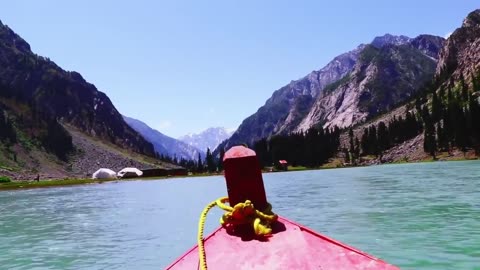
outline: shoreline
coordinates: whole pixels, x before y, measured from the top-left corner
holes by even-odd
[[[223,173],[205,173],[201,174],[176,176],[143,177],[121,179],[108,179],[104,180],[92,179],[53,179],[36,182],[37,181],[14,181],[6,183],[0,183],[0,191],[17,190],[40,188],[49,188],[82,185],[99,184],[123,181],[139,181],[162,180],[181,178],[191,178],[215,176],[223,176]],[[286,171],[262,171],[262,173],[290,172],[323,170],[366,167],[383,165],[408,164],[438,162],[463,161],[479,160],[480,158],[476,157],[477,158],[467,158],[439,159],[435,160],[430,158],[425,160],[411,161],[393,162],[377,164],[367,164],[351,166],[334,166],[330,163],[325,164],[317,168],[309,168],[301,166],[297,167],[291,167]]]
[[[18,181],[18,180],[10,182],[4,183],[0,183],[0,191],[15,190],[31,189],[38,188],[49,188],[70,186],[95,184],[112,183],[118,182],[137,181],[165,180],[179,178],[183,178],[215,176],[220,176],[224,174],[214,173],[216,174],[180,175],[182,176],[169,176],[147,177],[140,177],[120,179],[107,179],[103,180],[87,178],[85,179],[52,179],[36,181]]]

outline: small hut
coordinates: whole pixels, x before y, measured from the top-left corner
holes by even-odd
[[[288,169],[288,162],[285,160],[280,160],[279,159],[278,164],[277,166],[279,170],[287,171]]]

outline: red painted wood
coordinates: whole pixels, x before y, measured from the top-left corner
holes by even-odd
[[[281,217],[274,227],[274,235],[265,241],[240,237],[228,234],[223,228],[219,228],[205,239],[205,244],[208,270],[222,269],[297,269],[301,270],[308,269],[337,270],[398,270],[398,268],[372,256],[308,229]],[[199,269],[198,250],[195,246],[166,269],[174,270],[181,269]]]
[[[257,209],[263,210],[267,205],[267,201],[259,162],[254,151],[243,146],[234,146],[225,153],[223,162],[225,170],[225,175],[228,194],[230,205],[234,205],[240,202],[245,202],[246,199],[250,200]]]

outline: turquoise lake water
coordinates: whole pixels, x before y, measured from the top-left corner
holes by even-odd
[[[275,212],[333,238],[372,254],[404,269],[480,269],[480,161],[461,161],[377,166],[356,168],[264,174],[268,200],[272,203]],[[200,177],[196,178],[150,181],[135,181],[43,189],[0,191],[0,269],[162,269],[195,244],[198,217],[205,205],[218,197],[226,195],[224,177]],[[213,210],[208,217],[205,231],[209,232],[218,226],[219,210]]]

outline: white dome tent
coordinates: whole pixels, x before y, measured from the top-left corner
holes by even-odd
[[[92,175],[92,179],[115,179],[117,178],[117,174],[113,171],[109,169],[105,168],[102,168],[98,170]]]
[[[140,170],[136,168],[132,168],[128,167],[121,170],[117,173],[117,177],[122,178],[131,178],[138,177],[143,175],[143,172]]]

